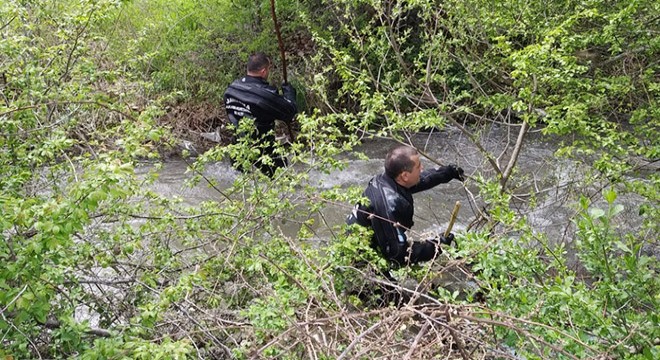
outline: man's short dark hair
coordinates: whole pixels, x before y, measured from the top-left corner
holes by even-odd
[[[418,155],[418,151],[414,148],[406,145],[398,145],[390,150],[387,155],[385,161],[385,173],[393,179],[405,171],[411,172],[416,164],[411,157]]]
[[[254,72],[259,71],[265,68],[271,64],[271,61],[269,56],[261,52],[257,52],[250,55],[248,59],[247,66],[247,72]]]

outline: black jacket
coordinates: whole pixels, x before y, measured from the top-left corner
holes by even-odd
[[[296,96],[295,90],[289,83],[282,86],[283,95],[280,95],[275,87],[271,86],[268,82],[261,78],[248,75],[242,78],[236,80],[229,86],[224,95],[224,100],[227,113],[230,120],[237,127],[239,122],[243,117],[253,118],[259,134],[264,134],[275,128],[275,120],[280,120],[290,123],[297,113]]]
[[[412,194],[432,188],[441,183],[447,183],[458,176],[453,167],[446,166],[436,169],[426,170],[421,174],[419,183],[411,188],[405,188],[396,183],[395,180],[385,174],[378,175],[371,179],[363,194],[371,202],[367,205],[357,204],[351,215],[347,219],[348,224],[356,223],[373,229],[372,247],[380,251],[385,258],[400,265],[430,260],[434,257],[438,248],[435,243],[430,241],[414,242],[410,250],[405,232],[413,226],[414,204]],[[396,222],[402,226],[395,226]]]

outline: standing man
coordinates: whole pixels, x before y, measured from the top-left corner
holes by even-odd
[[[237,129],[243,118],[254,122],[257,131],[252,135],[252,139],[259,145],[260,155],[266,155],[272,159],[272,163],[258,160],[255,164],[262,172],[271,178],[277,168],[286,166],[286,158],[275,154],[275,120],[281,120],[290,124],[297,112],[296,97],[296,90],[286,82],[281,85],[283,95],[279,94],[277,88],[270,85],[267,81],[271,65],[271,59],[263,53],[258,52],[249,56],[247,64],[247,75],[234,81],[228,88],[224,95],[224,101],[229,120]],[[233,159],[235,163],[239,159]]]
[[[370,200],[369,204],[357,204],[346,220],[349,225],[356,223],[373,229],[374,234],[371,241],[371,247],[378,251],[388,260],[398,266],[407,265],[430,260],[440,253],[439,243],[450,245],[454,238],[454,234],[420,242],[408,243],[406,233],[413,225],[414,204],[412,194],[432,188],[439,184],[448,182],[455,178],[463,182],[463,170],[455,165],[445,166],[430,170],[423,171],[418,151],[410,146],[396,146],[388,152],[385,161],[385,172],[372,178],[362,195]]]

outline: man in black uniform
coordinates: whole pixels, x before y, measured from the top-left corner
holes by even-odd
[[[252,139],[260,143],[260,153],[271,157],[273,164],[257,161],[255,165],[265,174],[272,177],[277,168],[286,166],[286,159],[275,154],[275,138],[274,134],[275,120],[281,120],[290,124],[297,112],[296,97],[296,91],[289,83],[283,83],[281,87],[283,95],[279,94],[277,88],[270,85],[267,81],[271,65],[271,59],[266,55],[259,52],[249,56],[247,64],[247,75],[234,81],[228,88],[224,95],[224,101],[229,120],[237,129],[242,119],[253,119],[257,132],[253,134]]]
[[[347,219],[348,225],[356,223],[366,227],[370,227],[374,230],[371,246],[378,251],[387,259],[398,266],[412,264],[433,259],[440,252],[439,243],[450,244],[454,238],[453,233],[446,237],[442,236],[421,242],[415,242],[411,245],[407,242],[406,230],[410,229],[413,225],[414,204],[412,194],[432,188],[439,184],[448,182],[455,178],[463,182],[463,170],[455,165],[444,166],[436,169],[422,171],[419,153],[414,148],[407,146],[397,146],[388,152],[385,162],[385,173],[372,178],[362,195],[370,200],[369,204],[357,204]]]

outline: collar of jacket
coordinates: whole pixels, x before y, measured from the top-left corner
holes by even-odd
[[[241,82],[248,83],[255,83],[268,84],[268,82],[264,79],[263,78],[249,75],[247,75],[241,79]]]
[[[385,173],[380,174],[380,181],[384,182],[398,193],[405,193],[410,191],[406,188],[397,183],[395,180]]]

